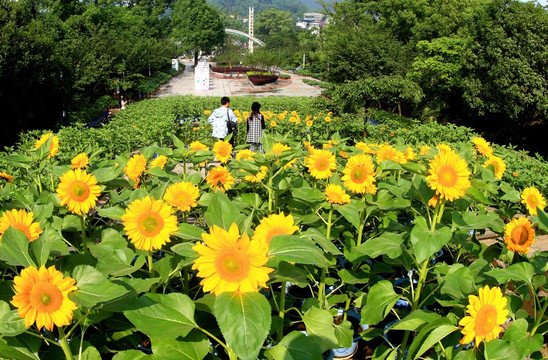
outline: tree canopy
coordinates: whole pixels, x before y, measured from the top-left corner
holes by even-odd
[[[178,0],[175,4],[172,14],[172,36],[180,43],[182,48],[186,51],[192,51],[195,55],[195,59],[197,62],[198,51],[210,52],[217,46],[222,45],[225,37],[224,26],[223,22],[218,12],[211,6],[206,4],[205,0]]]

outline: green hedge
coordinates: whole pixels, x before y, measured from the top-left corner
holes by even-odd
[[[86,128],[81,124],[61,128],[57,133],[60,139],[60,152],[55,158],[60,161],[68,161],[82,151],[90,152],[101,151],[103,157],[111,158],[116,155],[151,145],[172,146],[172,135],[177,136],[187,144],[194,140],[200,140],[210,144],[213,140],[205,111],[214,109],[220,106],[220,97],[206,97],[176,96],[156,99],[150,99],[128,105],[127,109],[114,116],[110,123],[100,128]],[[274,119],[278,124],[274,129],[267,125],[268,132],[278,132],[318,143],[331,138],[336,132],[350,144],[364,140],[364,130],[367,135],[366,141],[416,146],[426,144],[432,146],[442,142],[449,144],[454,147],[471,146],[470,139],[477,135],[472,129],[450,124],[444,125],[433,122],[426,123],[381,111],[372,112],[366,115],[348,114],[338,115],[338,120],[328,124],[323,122],[322,117],[314,121],[316,125],[309,129],[305,124],[305,118],[329,111],[330,104],[325,98],[267,97],[260,98],[246,97],[231,97],[231,109],[250,112],[252,102],[259,101],[262,105],[261,110],[265,113],[297,112],[302,120],[299,125],[289,122],[290,115],[283,121]],[[548,193],[548,163],[540,156],[533,157],[526,152],[503,146],[494,145],[495,152],[506,161],[507,168],[504,179],[518,188],[534,185],[543,193]],[[18,148],[23,151],[33,148],[35,141],[44,131],[32,131],[21,135]],[[243,118],[237,140],[237,144],[245,144],[245,121]],[[6,168],[6,162],[1,161],[14,150],[10,148],[0,154],[0,166]],[[370,124],[368,120],[379,125]]]

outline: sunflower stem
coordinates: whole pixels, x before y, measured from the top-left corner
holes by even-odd
[[[508,250],[507,253],[507,258],[508,266],[512,265],[515,253],[514,251]]]
[[[187,267],[184,267],[183,270],[183,293],[186,294],[190,294],[189,274]]]
[[[333,205],[331,203],[328,215],[327,227],[326,234],[327,240],[330,241],[330,235],[332,224],[332,223]]]
[[[42,187],[41,177],[39,173],[38,172],[37,178],[38,176],[38,180],[35,179],[36,184],[37,183],[39,190],[39,194],[41,195],[43,190]]]
[[[74,358],[71,350],[68,343],[67,338],[62,327],[58,327],[59,334],[61,342],[61,347],[64,353],[67,360],[74,360]]]
[[[530,336],[533,336],[539,327],[541,323],[541,321],[544,317],[544,315],[548,307],[548,299],[544,304],[534,323],[530,333]]]
[[[61,347],[61,345],[57,342],[51,339],[45,337],[39,334],[34,333],[34,332],[26,330],[24,333],[41,339],[51,344],[56,346]]]
[[[54,193],[55,192],[55,188],[54,183],[53,173],[50,173],[51,190]]]
[[[269,214],[273,213],[272,212],[273,196],[272,182],[273,183],[272,179],[273,177],[270,171],[269,172],[268,189],[268,206]]]
[[[279,328],[277,334],[277,339],[278,343],[280,343],[283,337],[283,332],[284,328],[283,324],[284,322],[285,308],[285,302],[286,292],[287,282],[283,281],[282,282],[280,295],[279,312],[279,316],[281,320],[282,325]]]
[[[91,312],[89,309],[88,312],[81,317],[72,327],[68,332],[66,335],[67,338],[70,338],[72,334],[81,322],[87,318],[91,313]]]
[[[153,264],[152,254],[152,251],[151,250],[148,254],[148,264],[149,272],[151,279],[154,275]]]
[[[197,329],[201,331],[206,335],[210,337],[219,343],[226,351],[229,355],[234,352],[223,342],[214,335],[205,329],[202,328],[198,326]]]
[[[86,237],[85,218],[85,214],[81,214],[83,215],[80,217],[81,222],[82,240],[82,244],[84,252],[84,254],[88,252],[87,244],[86,241],[87,241]]]

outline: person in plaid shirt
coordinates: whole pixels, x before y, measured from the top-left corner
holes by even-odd
[[[252,111],[247,120],[247,135],[246,142],[250,144],[250,150],[254,152],[258,149],[262,154],[264,151],[262,145],[260,141],[263,135],[263,131],[265,128],[265,123],[264,116],[260,112],[261,105],[257,102],[253,102],[251,108]]]

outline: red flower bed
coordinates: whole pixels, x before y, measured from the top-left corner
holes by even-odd
[[[273,83],[278,79],[278,76],[274,75],[249,75],[248,77],[251,82],[255,85],[257,86],[259,85],[263,85]]]
[[[219,73],[245,73],[251,71],[256,71],[256,69],[250,68],[248,67],[236,66],[234,67],[212,67],[211,71]]]

